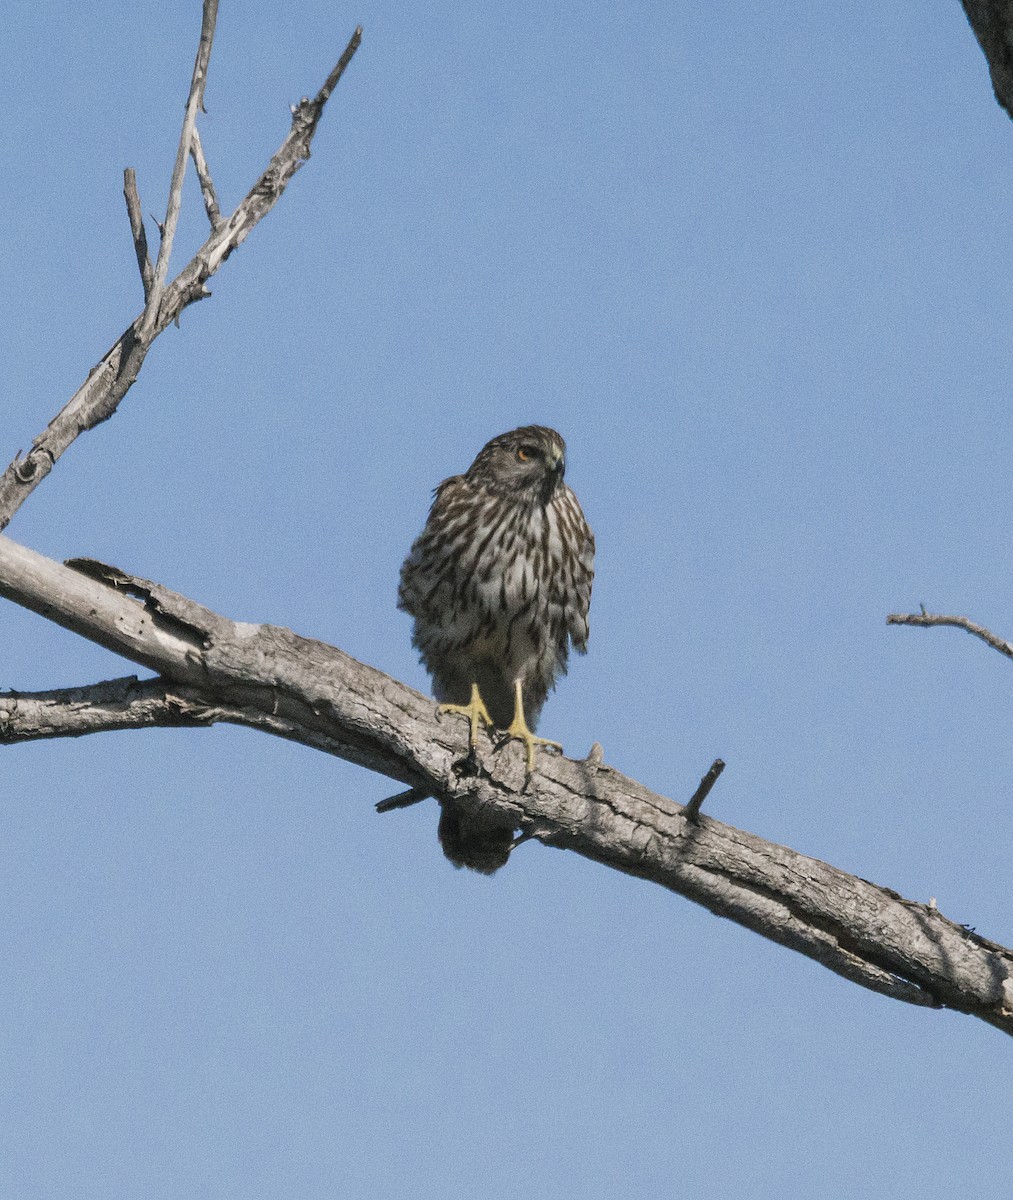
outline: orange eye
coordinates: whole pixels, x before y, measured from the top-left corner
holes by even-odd
[[[528,461],[529,455],[527,451],[523,448],[518,448],[517,452],[517,456],[520,461]]]
[[[526,462],[539,456],[539,451],[533,446],[529,445],[525,445],[518,448],[516,453],[519,461]]]

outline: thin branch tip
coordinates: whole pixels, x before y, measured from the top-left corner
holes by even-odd
[[[362,36],[362,26],[357,26],[345,49],[315,98],[311,103],[318,108],[323,106],[333,91],[360,45]],[[302,103],[309,103],[305,99]]]
[[[983,641],[1005,657],[1013,658],[1013,644],[1005,639],[998,636],[982,625],[963,616],[928,613],[921,604],[921,612],[908,614],[894,613],[887,616],[887,625],[904,625],[925,628],[944,626],[960,628]]]
[[[38,436],[25,459],[17,458],[0,475],[0,530],[5,529],[16,512],[78,436],[111,417],[135,381],[154,339],[177,320],[184,308],[211,293],[205,284],[281,198],[294,174],[309,156],[309,149],[325,103],[359,44],[359,27],[317,99],[295,107],[289,132],[254,184],[227,219],[214,220],[215,208],[208,200],[213,191],[208,170],[201,186],[212,230],[209,237],[171,283],[158,284],[146,253],[142,260],[139,247],[144,220],[139,215],[135,249],[144,283],[150,269],[152,274],[141,314],[122,332],[75,393]],[[205,3],[201,40],[190,97],[203,102],[203,85],[217,3]],[[196,105],[189,102],[176,166],[183,169],[194,150],[200,153],[200,140],[196,133]],[[176,226],[168,211],[164,222],[152,213],[150,218],[162,239],[158,257],[167,265]],[[128,195],[128,213],[133,204]]]
[[[170,257],[182,203],[182,192],[187,163],[192,148],[197,114],[202,105],[217,16],[218,0],[204,0],[200,38],[171,180],[163,233],[154,269],[153,281],[147,299],[140,329],[141,341],[149,341],[153,336],[165,290]]]

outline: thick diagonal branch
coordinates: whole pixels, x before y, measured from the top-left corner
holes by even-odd
[[[161,587],[86,560],[68,566],[53,562],[0,536],[0,594],[163,675],[161,686],[183,688],[211,714],[254,711],[279,723],[270,731],[321,748],[513,826],[629,874],[652,880],[815,960],[850,980],[912,1004],[958,1008],[1013,1034],[1013,953],[949,920],[932,907],[905,900],[896,893],[708,817],[687,818],[686,809],[598,762],[543,756],[528,787],[523,752],[512,743],[500,749],[484,738],[474,771],[460,771],[467,735],[459,720],[438,718],[431,700],[335,648],[274,626],[235,623]]]
[[[166,286],[151,330],[143,331],[143,313],[124,331],[91,372],[83,385],[36,439],[28,455],[14,460],[0,478],[0,530],[4,529],[18,508],[51,470],[57,460],[79,435],[110,417],[135,380],[152,341],[179,316],[184,309],[207,294],[205,284],[257,224],[274,207],[293,175],[310,156],[310,146],[324,107],[362,38],[359,28],[314,99],[304,99],[294,108],[289,133],[254,186],[228,219],[221,223],[170,285]]]

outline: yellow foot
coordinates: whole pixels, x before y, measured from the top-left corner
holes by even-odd
[[[534,772],[535,750],[536,746],[552,747],[562,753],[564,749],[560,743],[536,736],[532,733],[527,724],[524,712],[521,683],[518,679],[515,683],[515,711],[513,720],[506,732],[508,736],[524,741],[526,748],[526,770],[529,777]]]
[[[482,723],[489,727],[493,724],[479,691],[477,683],[472,683],[471,699],[467,705],[440,704],[437,709],[438,714],[448,713],[464,715],[468,717],[470,725],[469,745],[472,750],[477,746],[478,725]]]

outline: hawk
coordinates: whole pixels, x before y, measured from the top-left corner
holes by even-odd
[[[479,725],[494,727],[525,743],[527,770],[533,770],[537,746],[563,747],[533,734],[547,694],[566,670],[570,645],[580,654],[586,651],[595,541],[574,492],[564,483],[565,443],[557,431],[541,426],[525,426],[495,437],[484,446],[465,474],[450,477],[438,485],[426,524],[401,567],[398,607],[414,617],[413,643],[430,675],[439,710],[468,716],[471,747],[476,745]],[[513,843],[513,831],[479,818],[466,817],[451,803],[444,803],[439,832],[441,844],[451,862],[490,874],[505,863]]]

